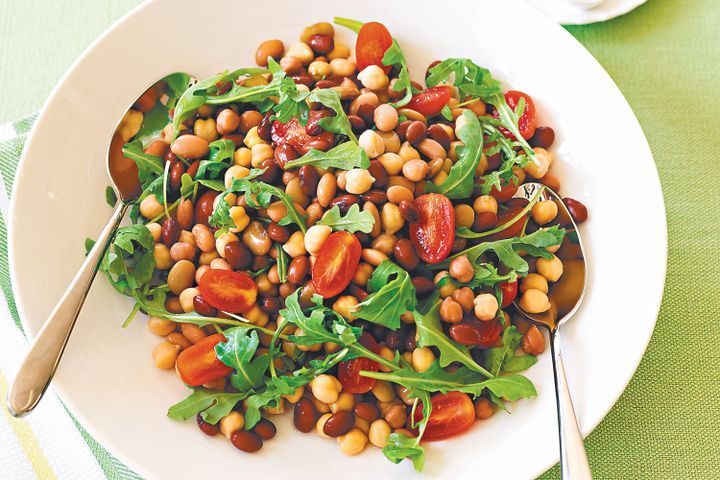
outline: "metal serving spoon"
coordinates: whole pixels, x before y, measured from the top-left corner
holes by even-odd
[[[111,142],[106,160],[108,175],[120,201],[108,222],[101,232],[85,260],[35,338],[17,372],[14,380],[8,391],[7,400],[7,408],[14,417],[24,416],[35,408],[43,396],[53,377],[78,316],[103,258],[118,227],[128,208],[141,192],[140,184],[137,175],[137,168],[133,160],[125,158],[122,153],[122,140],[116,132]]]
[[[583,246],[577,226],[562,200],[552,189],[538,183],[522,184],[513,198],[525,198],[529,201],[539,195],[539,200],[552,200],[558,205],[558,219],[562,225],[566,225],[566,235],[569,242],[565,242],[555,255],[563,262],[563,275],[549,290],[548,295],[551,305],[551,309],[541,314],[532,314],[522,310],[517,301],[513,303],[518,311],[535,323],[548,329],[550,337],[556,399],[560,452],[561,478],[575,480],[592,478],[587,456],[570,395],[562,357],[560,327],[568,321],[578,309],[586,291],[587,281],[587,271]]]

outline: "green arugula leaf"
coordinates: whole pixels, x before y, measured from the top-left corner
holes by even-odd
[[[256,352],[259,345],[259,338],[257,332],[242,328],[231,328],[223,332],[228,342],[218,343],[215,347],[216,356],[221,362],[236,370],[230,377],[231,384],[239,391],[246,391],[261,386],[271,358],[266,354],[255,357]]]
[[[341,216],[340,210],[337,205],[325,212],[323,216],[316,224],[329,226],[336,231],[341,230],[353,233],[359,231],[365,233],[370,233],[374,225],[374,218],[370,212],[366,211],[360,211],[359,204],[352,204],[348,210],[345,216]]]
[[[341,102],[340,97],[337,91],[332,89],[317,89],[309,94],[308,100],[312,102],[318,102],[329,108],[335,112],[335,116],[321,118],[318,122],[322,128],[333,133],[340,134],[347,136],[353,143],[357,144],[357,140]]]
[[[392,462],[396,464],[400,463],[403,459],[410,459],[413,464],[414,469],[418,472],[422,471],[424,467],[425,451],[416,438],[400,433],[391,433],[387,438],[386,445],[382,450],[384,456]]]
[[[154,240],[148,228],[144,225],[132,225],[119,228],[98,269],[105,273],[113,287],[124,295],[132,296],[134,292],[149,283],[152,278],[155,266],[154,253]]]
[[[281,283],[287,282],[288,258],[287,254],[282,247],[282,243],[278,242],[275,242],[275,247],[277,256],[276,258],[276,262],[278,274]]]
[[[267,84],[248,87],[234,82],[229,90],[223,94],[207,96],[205,103],[212,105],[218,105],[241,102],[242,103],[252,103],[262,105],[268,105],[267,100],[271,97],[280,95],[281,90],[288,88],[285,74],[274,59],[271,56],[268,60],[268,69],[242,69],[235,72],[243,71],[238,75],[230,75],[233,79],[243,75],[251,75],[268,73],[272,73],[273,79]]]
[[[477,117],[471,110],[467,110],[462,114],[467,123],[459,129],[458,136],[464,144],[457,147],[458,160],[452,166],[446,180],[438,186],[431,182],[426,183],[426,192],[441,193],[451,199],[461,199],[468,198],[472,193],[475,183],[475,172],[483,151],[483,133]]]
[[[297,344],[306,346],[329,342],[337,343],[347,347],[355,344],[362,333],[362,328],[353,327],[340,315],[322,304],[322,297],[318,295],[313,295],[312,302],[315,306],[311,309],[310,316],[306,315],[299,303],[299,288],[285,299],[285,309],[280,310],[279,314],[285,322],[294,325],[303,330],[303,336],[290,335],[290,339]]]
[[[297,87],[293,79],[286,77],[284,72],[277,65],[274,60],[268,65],[274,77],[280,75],[278,90],[278,103],[273,108],[275,115],[275,119],[283,123],[290,121],[293,118],[302,116],[307,114],[309,108],[305,100],[311,93],[298,91]]]
[[[138,178],[144,187],[164,173],[164,161],[159,157],[144,153],[142,142],[136,140],[124,145],[122,151],[124,156],[135,161],[138,167]]]
[[[154,140],[159,138],[163,130],[170,120],[167,106],[158,101],[150,111],[144,113],[140,129],[133,138],[133,140],[140,141],[146,147]]]
[[[201,161],[196,175],[196,179],[217,179],[226,169],[230,167],[235,150],[235,146],[234,142],[228,139],[221,139],[209,143],[210,151],[208,159]]]
[[[517,330],[515,326],[510,326],[503,331],[502,346],[489,349],[485,351],[485,359],[484,363],[485,367],[496,375],[503,373],[517,373],[525,370],[529,368],[537,362],[536,356],[527,354],[523,355],[516,355],[515,351],[521,347],[522,335]]]
[[[393,86],[393,90],[397,92],[405,90],[405,94],[401,99],[390,104],[396,108],[400,108],[406,105],[411,100],[413,93],[413,88],[410,79],[407,63],[404,55],[397,41],[394,38],[391,46],[385,52],[382,61],[383,65],[390,66],[398,66],[400,70],[398,75],[397,80]]]
[[[107,202],[109,206],[114,207],[117,203],[117,196],[114,190],[111,186],[107,186],[105,192],[106,202]]]
[[[417,311],[413,312],[417,330],[418,338],[417,346],[424,347],[429,347],[433,346],[437,348],[439,352],[439,365],[444,368],[454,362],[458,362],[488,378],[494,375],[474,361],[470,353],[468,348],[455,342],[446,335],[443,330],[440,322],[439,313],[439,309],[441,302],[439,300],[435,302],[427,313],[422,314]]]
[[[189,396],[180,402],[171,406],[167,412],[167,416],[174,420],[186,420],[200,413],[203,419],[207,422],[213,424],[217,424],[220,419],[230,413],[237,403],[246,398],[249,392],[233,393],[226,393],[197,388],[196,387]]]
[[[190,86],[191,78],[189,74],[182,72],[177,72],[164,77],[164,79],[168,86],[167,94],[172,98],[179,99]]]
[[[483,263],[479,264],[473,264],[474,270],[473,278],[468,282],[464,283],[460,282],[448,275],[439,280],[436,285],[436,288],[440,288],[446,284],[451,283],[459,287],[466,286],[472,289],[483,287],[493,287],[499,283],[515,281],[518,277],[517,273],[511,270],[505,275],[500,274],[495,266],[489,263]]]
[[[409,274],[390,260],[384,260],[374,271],[367,285],[370,294],[359,304],[355,313],[357,317],[396,330],[400,327],[400,316],[407,311],[413,311],[417,304],[416,292]]]
[[[345,170],[350,170],[353,168],[359,168],[366,169],[370,167],[370,162],[364,149],[355,143],[351,142],[344,142],[325,152],[314,149],[312,149],[302,156],[286,163],[286,170],[297,168],[306,165],[312,165],[323,169],[334,168]]]
[[[441,110],[441,112],[440,112],[443,117],[444,118],[449,121],[453,121],[453,119],[452,110],[448,104],[445,104]]]
[[[87,256],[92,248],[93,248],[96,241],[88,237],[87,239],[86,237],[84,244],[85,252],[85,256]]]

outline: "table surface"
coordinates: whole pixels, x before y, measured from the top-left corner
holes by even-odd
[[[715,0],[653,0],[624,17],[596,25],[568,27],[569,31],[588,48],[615,80],[639,118],[655,156],[665,196],[669,233],[669,253],[666,287],[659,320],[647,353],[629,386],[611,412],[586,441],[595,478],[711,478],[716,476],[720,457],[719,419],[720,385],[718,378],[720,327],[720,300],[718,295],[720,236],[720,224],[716,215],[720,194],[716,184],[720,180],[715,155],[720,149],[719,131],[720,95],[715,94],[720,77],[720,3]],[[37,0],[0,0],[0,124],[37,111],[59,78],[83,50],[116,19],[140,2],[136,0],[65,0],[61,2],[44,2]],[[99,448],[92,449],[106,474],[115,477],[117,473]],[[607,158],[608,166],[622,175],[622,152],[618,150],[618,158]],[[630,265],[617,275],[633,275],[640,283],[644,276]],[[628,215],[642,215],[643,205],[628,205]],[[542,478],[559,478],[557,466]],[[641,236],[646,232],[626,232]]]

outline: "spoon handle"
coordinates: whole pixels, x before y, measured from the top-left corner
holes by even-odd
[[[20,417],[32,411],[41,399],[52,379],[72,330],[103,257],[118,226],[130,204],[121,203],[117,207],[75,276],[34,340],[18,370],[15,378],[8,391],[7,408],[13,416]]]
[[[559,331],[555,330],[551,335],[551,345],[554,379],[556,395],[560,451],[560,461],[562,478],[566,480],[579,480],[592,479],[592,476],[583,440],[578,424],[568,386],[561,350],[561,341]]]

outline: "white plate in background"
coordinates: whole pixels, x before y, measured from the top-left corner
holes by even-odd
[[[605,0],[595,8],[588,9],[581,6],[572,0],[526,0],[531,4],[540,10],[554,20],[561,24],[568,25],[573,25],[588,24],[605,21],[626,14],[648,1],[646,0]]]
[[[449,2],[442,8],[421,8],[417,2],[372,0],[350,3],[316,0],[309,9],[290,0],[277,0],[269,7],[261,2],[156,0],[140,6],[110,28],[76,62],[55,89],[38,118],[20,164],[11,206],[9,242],[12,280],[18,309],[29,336],[35,335],[83,259],[84,238],[96,236],[112,211],[105,203],[105,157],[114,126],[141,91],[168,73],[185,70],[201,78],[229,68],[252,65],[257,44],[272,37],[294,42],[305,25],[337,16],[382,21],[405,49],[414,79],[420,78],[431,60],[464,55],[487,67],[514,88],[528,92],[535,99],[540,123],[553,126],[557,133],[554,173],[562,179],[562,194],[582,200],[589,208],[591,218],[582,228],[589,259],[589,290],[582,308],[565,330],[565,358],[572,392],[583,433],[588,434],[608,412],[630,380],[650,339],[662,296],[667,248],[663,198],[652,155],[638,122],[619,90],[591,55],[561,27],[519,0],[472,0]],[[229,474],[266,478],[359,478],[529,478],[539,474],[558,460],[554,397],[550,360],[547,352],[527,374],[537,385],[539,397],[514,404],[512,415],[499,413],[458,438],[427,444],[426,471],[419,477],[408,462],[393,466],[373,447],[356,457],[343,457],[333,441],[294,431],[287,416],[278,421],[279,434],[256,455],[236,451],[225,438],[202,435],[193,421],[175,422],[165,417],[167,407],[189,394],[174,373],[155,369],[150,352],[159,339],[147,333],[142,317],[125,329],[120,328],[132,304],[114,291],[104,278],[99,277],[90,293],[53,384],[70,411],[98,441],[132,469],[149,478],[223,478]],[[353,44],[355,35],[338,26],[339,37]],[[528,48],[528,36],[508,32],[532,32],[533,48]],[[465,26],[463,18],[481,20]]]

